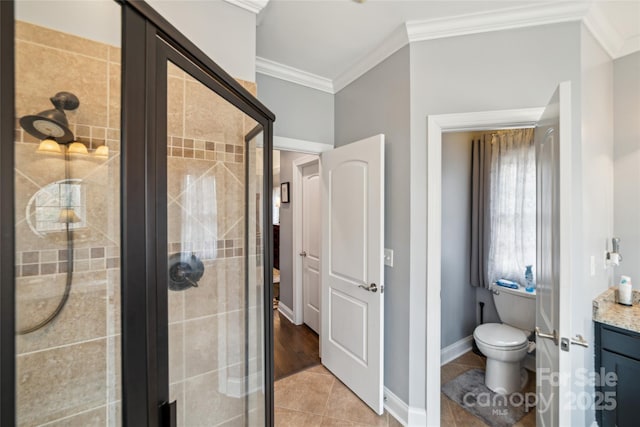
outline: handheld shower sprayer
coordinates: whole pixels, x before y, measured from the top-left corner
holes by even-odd
[[[28,133],[44,142],[52,140],[63,146],[64,156],[65,181],[70,179],[69,156],[69,149],[67,145],[75,141],[75,137],[69,126],[68,120],[65,111],[78,109],[79,99],[73,94],[69,92],[59,92],[49,99],[55,108],[46,110],[34,115],[22,116],[19,121],[22,128]],[[56,308],[43,320],[32,326],[17,331],[17,335],[25,335],[41,329],[51,323],[61,312],[69,299],[73,280],[74,261],[73,263],[74,246],[73,231],[70,225],[74,220],[73,206],[65,206],[61,208],[66,214],[60,218],[65,224],[67,260],[66,278],[64,292]]]

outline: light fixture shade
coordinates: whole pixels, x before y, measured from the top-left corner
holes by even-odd
[[[81,221],[81,219],[80,219],[72,208],[62,208],[60,211],[58,221],[60,223],[76,223]]]
[[[42,153],[62,154],[61,153],[61,149],[58,143],[54,140],[50,138],[45,138],[47,139],[42,140],[39,145],[37,151],[37,152]]]
[[[94,153],[94,156],[101,158],[107,159],[109,154],[109,150],[108,146],[104,145],[98,146]]]
[[[86,146],[82,143],[76,141],[68,145],[68,152],[69,154],[80,155],[88,155],[88,151]]]

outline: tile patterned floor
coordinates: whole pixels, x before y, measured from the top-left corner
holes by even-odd
[[[328,371],[323,366],[319,365],[279,380],[275,382],[275,425],[279,427],[374,426],[398,427],[402,425],[386,412],[381,416],[377,415],[354,394]]]
[[[398,427],[402,425],[397,420],[386,412],[381,417],[376,414],[327,370],[323,366],[318,365],[275,382],[275,427],[376,426]],[[441,393],[441,427],[486,427],[487,424]],[[475,368],[485,368],[485,359],[470,352],[441,367],[441,383],[446,383],[466,371]],[[535,427],[535,412],[530,412],[513,427]],[[535,374],[529,373],[529,380],[524,392],[535,391]]]
[[[441,392],[441,427],[484,427],[488,425],[485,422],[472,414],[450,399]],[[441,384],[444,384],[466,371],[475,368],[485,368],[485,359],[477,355],[472,352],[469,352],[441,367]],[[532,411],[520,420],[514,427],[535,427],[536,424],[535,411]],[[529,372],[529,380],[523,392],[528,392],[535,391],[535,374]]]

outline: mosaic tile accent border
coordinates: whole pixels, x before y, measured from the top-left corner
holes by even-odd
[[[212,141],[210,141],[170,136],[167,138],[168,150],[168,156],[176,158],[189,158],[228,162],[233,163],[243,163],[244,159],[244,146]]]
[[[89,150],[93,150],[102,145],[107,145],[110,151],[116,152],[120,152],[120,129],[85,125],[79,124],[72,124],[69,126],[79,142],[84,143]],[[16,118],[15,127],[15,142],[20,143],[28,143],[37,144],[41,141],[26,132],[21,128]]]
[[[66,249],[53,250],[31,251],[23,251],[16,254],[16,277],[25,277],[66,273],[68,266],[67,260],[68,255]],[[74,271],[98,271],[108,269],[120,269],[120,248],[115,247],[94,247],[74,249]],[[216,240],[215,251],[215,256],[202,256],[202,260],[210,260],[231,258],[244,256],[244,251],[242,239]],[[204,254],[208,251],[195,248],[190,244],[177,242],[168,244],[169,254],[184,251]]]
[[[168,244],[169,253],[171,254],[179,252],[192,252],[199,256],[203,260],[210,260],[231,258],[244,256],[243,239],[227,239],[225,240],[217,240],[214,248],[215,252],[215,255],[210,253],[211,249],[194,248],[193,245],[187,242],[185,243],[177,242]]]
[[[24,277],[66,273],[68,268],[68,254],[66,249],[53,250],[31,251],[18,252],[16,258],[17,261],[15,273],[16,277]],[[88,248],[80,248],[74,249],[74,271],[98,271],[108,269],[115,269],[120,268],[120,249],[117,247],[92,247]]]

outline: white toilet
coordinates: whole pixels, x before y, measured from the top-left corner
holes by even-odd
[[[473,335],[478,348],[487,358],[486,364],[485,383],[488,388],[499,394],[509,394],[521,390],[527,381],[528,375],[522,365],[525,356],[534,349],[534,345],[527,340],[535,326],[536,292],[528,292],[521,286],[517,289],[513,289],[492,285],[493,297],[500,319],[504,323],[489,323],[477,326]]]

